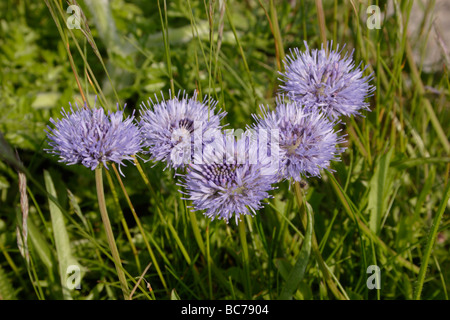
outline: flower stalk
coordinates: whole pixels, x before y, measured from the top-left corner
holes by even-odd
[[[130,199],[116,166],[113,163],[113,169],[118,180],[125,197],[139,230],[141,233],[144,242],[147,248],[148,252],[162,283],[165,289],[168,290],[167,284],[163,275],[160,268],[153,251],[150,245],[142,225],[133,205]],[[140,167],[137,168],[141,171]],[[138,164],[137,160],[135,164]]]
[[[98,200],[99,207],[108,242],[119,279],[120,284],[125,300],[130,300],[129,290],[122,265],[117,247],[112,230],[111,224],[109,218],[106,207],[103,184],[102,167],[100,164],[95,170],[95,175],[96,185]]]
[[[239,234],[242,250],[242,260],[244,268],[245,275],[244,276],[245,289],[247,296],[248,299],[251,299],[251,284],[250,279],[249,256],[248,245],[247,241],[246,234],[245,215],[238,224]]]

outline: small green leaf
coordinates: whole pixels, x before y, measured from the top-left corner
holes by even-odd
[[[171,294],[171,300],[181,300],[178,294],[175,289],[172,289]]]
[[[28,235],[34,249],[42,262],[47,268],[51,275],[53,267],[53,259],[54,253],[51,248],[49,244],[45,238],[43,234],[36,226],[33,221],[33,219],[29,219],[27,223],[28,225]],[[21,216],[19,220],[21,222]]]
[[[313,229],[313,211],[309,203],[305,202],[307,217],[307,228],[305,236],[302,247],[299,254],[297,261],[294,266],[290,272],[285,286],[282,291],[280,295],[280,300],[287,300],[291,298],[294,293],[298,288],[300,283],[304,276],[309,259],[311,250]]]

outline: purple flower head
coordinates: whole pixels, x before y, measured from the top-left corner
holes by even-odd
[[[191,162],[198,148],[202,149],[204,144],[208,142],[216,131],[220,131],[220,121],[227,113],[219,111],[216,115],[214,112],[217,102],[211,99],[209,100],[205,98],[203,102],[197,100],[196,92],[190,99],[185,93],[180,99],[179,95],[168,100],[159,101],[155,94],[156,102],[149,100],[148,107],[143,104],[140,125],[144,140],[144,146],[147,147],[153,161],[162,161],[166,163],[166,167],[181,168],[186,164]]]
[[[70,112],[67,112],[63,109],[60,113],[64,116],[58,120],[50,119],[50,122],[54,125],[54,129],[48,126],[47,136],[49,140],[50,149],[45,149],[50,153],[58,155],[61,162],[71,165],[80,163],[90,169],[94,170],[101,163],[107,168],[107,162],[111,161],[119,164],[119,170],[124,160],[133,160],[132,156],[141,151],[141,139],[139,127],[133,123],[134,114],[124,119],[122,109],[112,113],[105,114],[104,109],[95,107],[91,109],[86,106],[80,109],[77,104],[75,111],[70,104]]]
[[[204,150],[202,159],[195,159],[194,163],[189,166],[186,173],[182,175],[184,181],[180,185],[186,191],[179,191],[186,195],[186,200],[191,200],[194,210],[204,210],[205,215],[213,220],[216,218],[225,220],[226,224],[234,216],[237,225],[241,215],[254,215],[263,205],[262,200],[270,198],[269,191],[273,190],[272,184],[276,182],[274,178],[274,172],[266,158],[258,159],[256,154],[255,139],[250,132],[246,131],[238,140],[229,132],[217,137]]]
[[[302,175],[306,177],[316,176],[320,176],[320,170],[328,168],[331,160],[338,160],[338,155],[345,150],[337,145],[345,141],[334,130],[335,122],[330,121],[325,115],[318,112],[308,112],[295,102],[287,101],[283,97],[277,97],[277,106],[275,111],[268,111],[264,106],[260,106],[263,116],[252,115],[257,122],[254,126],[257,131],[263,129],[267,131],[275,130],[279,130],[279,141],[280,165],[279,169],[282,179],[293,179],[296,181],[301,181]]]
[[[352,58],[353,52],[349,55],[347,53],[342,57],[341,53],[343,48],[339,51],[339,44],[335,50],[331,50],[332,43],[328,46],[326,51],[322,46],[321,50],[314,49],[310,50],[305,40],[306,51],[300,52],[297,47],[286,56],[285,65],[285,72],[280,74],[284,77],[281,79],[284,83],[281,87],[290,99],[297,101],[309,111],[319,110],[332,119],[336,119],[342,116],[360,115],[360,110],[369,110],[369,103],[365,102],[365,99],[373,94],[375,87],[368,83],[373,78],[373,74],[364,77],[363,74],[367,66],[362,69],[360,68],[361,64],[356,68]]]

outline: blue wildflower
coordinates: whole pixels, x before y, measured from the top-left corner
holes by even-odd
[[[155,94],[156,102],[149,99],[148,106],[142,105],[140,126],[143,134],[144,144],[151,156],[152,160],[166,162],[166,167],[181,168],[191,162],[195,153],[203,148],[203,145],[209,141],[211,136],[217,131],[220,131],[220,121],[227,114],[219,110],[217,114],[214,113],[217,103],[216,101],[206,99],[202,102],[197,100],[196,92],[190,99],[186,93],[180,98],[179,96],[166,100],[159,101]]]
[[[258,159],[256,144],[256,140],[248,130],[238,139],[230,132],[215,138],[204,150],[202,158],[195,158],[195,162],[188,166],[186,173],[182,175],[184,181],[180,185],[186,191],[179,191],[186,195],[186,200],[191,200],[194,210],[204,210],[204,215],[212,219],[218,218],[227,222],[234,216],[237,225],[241,215],[254,215],[263,205],[262,200],[272,197],[268,193],[275,188],[271,185],[276,182],[275,173],[268,158]]]
[[[70,104],[70,111],[67,112],[63,109],[60,113],[64,116],[58,120],[50,119],[50,122],[54,125],[54,129],[48,126],[47,136],[49,140],[48,144],[51,148],[45,151],[60,156],[60,161],[68,165],[81,164],[93,170],[101,163],[107,168],[107,162],[111,161],[119,164],[119,170],[124,160],[133,160],[132,156],[140,152],[142,147],[142,142],[139,129],[137,125],[133,123],[134,115],[124,118],[122,109],[112,113],[105,114],[104,109],[95,107],[91,109],[86,106],[80,109],[76,103],[75,111]]]
[[[281,178],[286,179],[293,179],[299,182],[302,177],[320,176],[320,170],[328,168],[331,160],[338,160],[338,155],[345,150],[337,145],[345,141],[338,135],[338,131],[334,131],[335,122],[330,121],[325,115],[318,112],[308,112],[297,103],[283,97],[277,97],[277,106],[275,111],[269,111],[264,106],[260,106],[263,116],[253,115],[256,122],[254,129],[258,131],[263,129],[269,132],[274,129],[279,131],[279,142],[280,165],[279,170]]]
[[[305,40],[306,51],[300,52],[297,47],[286,56],[285,65],[285,73],[279,73],[283,76],[280,80],[284,83],[281,87],[288,97],[298,102],[302,105],[309,111],[316,109],[324,113],[331,118],[335,119],[342,116],[360,115],[360,110],[369,110],[369,103],[365,102],[366,98],[372,95],[376,88],[368,83],[373,78],[373,74],[366,76],[362,76],[367,67],[361,68],[361,64],[356,68],[352,58],[353,51],[349,56],[347,52],[342,58],[341,53],[343,48],[339,51],[339,44],[335,50],[331,50],[332,43],[328,46],[326,51],[322,46],[321,50],[314,49],[310,50]]]

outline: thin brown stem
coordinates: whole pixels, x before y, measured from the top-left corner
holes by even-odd
[[[324,48],[327,48],[326,26],[325,21],[325,17],[322,2],[322,0],[315,0],[316,7],[317,11],[318,20],[320,33],[320,39],[324,46]]]

